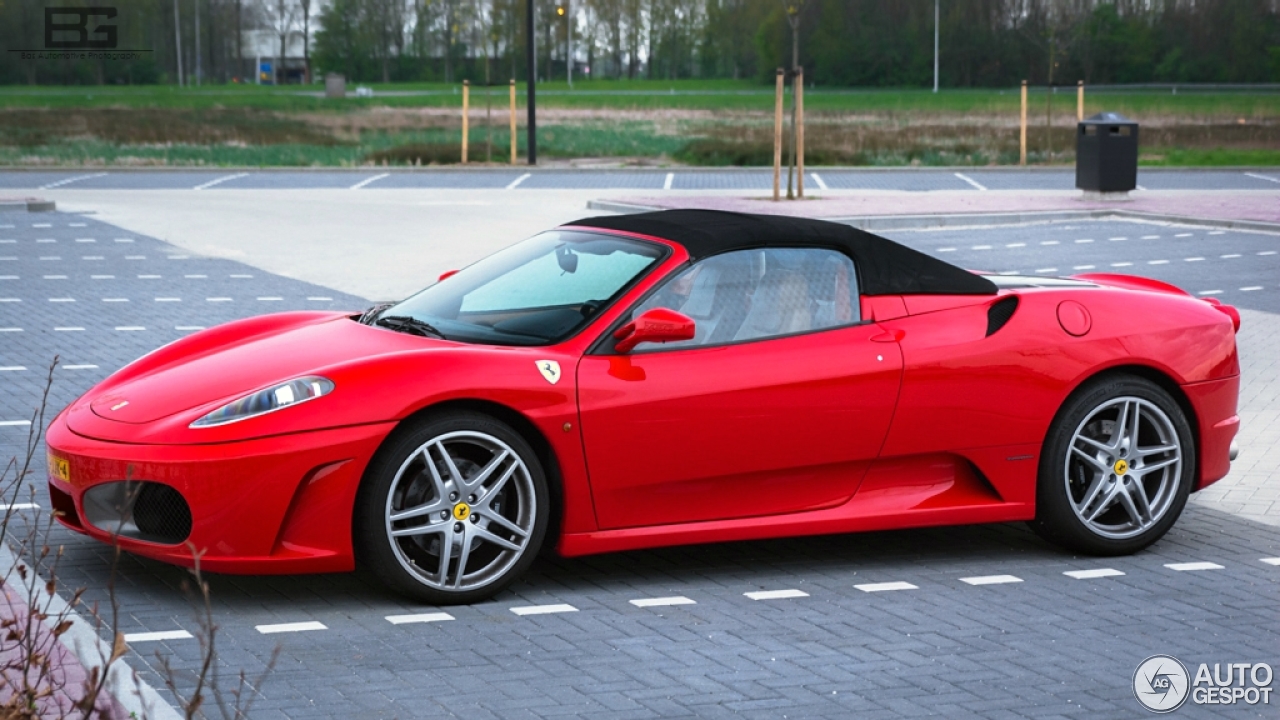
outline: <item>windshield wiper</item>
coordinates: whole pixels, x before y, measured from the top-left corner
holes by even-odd
[[[432,325],[414,317],[393,315],[378,318],[374,324],[400,332],[406,332],[427,337],[436,337],[440,339],[446,339],[445,335]]]

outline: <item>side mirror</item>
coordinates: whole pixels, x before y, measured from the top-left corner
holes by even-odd
[[[438,278],[438,282],[443,281],[448,278],[458,273],[460,271],[457,269],[452,269],[454,270],[449,270],[441,274]]]
[[[614,332],[615,348],[619,353],[627,353],[641,342],[667,342],[693,339],[695,335],[695,320],[678,312],[665,308],[655,308],[645,312]]]

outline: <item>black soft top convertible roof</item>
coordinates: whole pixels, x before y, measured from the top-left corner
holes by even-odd
[[[585,218],[566,225],[622,231],[666,239],[681,244],[694,260],[729,251],[770,246],[829,247],[851,256],[859,272],[862,294],[867,295],[925,294],[997,294],[997,287],[990,280],[892,241],[843,224],[805,218],[705,210],[669,210],[654,212]]]

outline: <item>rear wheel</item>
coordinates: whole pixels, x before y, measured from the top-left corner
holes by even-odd
[[[1043,537],[1073,550],[1096,555],[1128,554],[1141,549],[1161,538],[1180,516],[1194,479],[1195,447],[1191,428],[1181,408],[1161,387],[1145,379],[1129,376],[1114,376],[1087,385],[1071,397],[1059,413],[1045,443],[1040,462],[1036,519],[1031,526]]]
[[[492,596],[522,573],[536,555],[545,534],[549,509],[545,476],[533,450],[518,433],[490,416],[471,412],[461,412],[431,417],[395,435],[370,464],[357,498],[354,536],[359,562],[389,586],[406,595],[433,604],[469,603]]]

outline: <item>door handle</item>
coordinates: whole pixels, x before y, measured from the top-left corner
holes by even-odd
[[[901,329],[891,329],[883,332],[870,338],[872,342],[891,343],[900,342],[905,336],[905,331]]]

